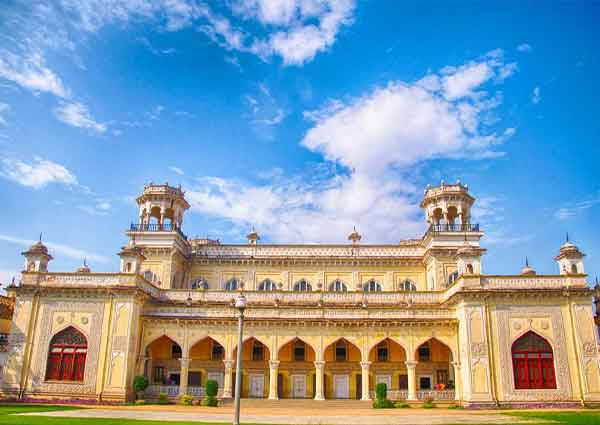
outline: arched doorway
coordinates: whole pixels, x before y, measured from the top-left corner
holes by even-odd
[[[217,381],[220,392],[224,387],[224,370],[225,350],[222,344],[210,337],[206,337],[196,342],[190,349],[189,354],[188,387],[188,394],[195,396],[204,396],[204,387],[207,380],[213,380]]]
[[[454,399],[455,396],[454,391],[456,380],[454,368],[452,364],[452,352],[448,346],[435,338],[431,338],[420,345],[415,352],[416,368],[416,382],[417,398],[422,399],[428,397],[432,397],[439,400]]]
[[[183,355],[181,346],[173,340],[165,335],[156,339],[146,347],[146,356],[148,359],[147,376],[150,382],[151,386],[149,390],[149,394],[156,395],[160,393],[167,393],[170,397],[174,397],[178,396],[181,377],[181,360]]]
[[[406,366],[406,353],[404,349],[401,345],[389,338],[386,338],[374,345],[369,352],[369,358],[371,373],[370,386],[371,398],[374,398],[375,386],[379,383],[386,383],[388,391],[388,398],[393,399],[406,399],[408,388],[408,378]]]
[[[554,363],[552,347],[547,340],[532,331],[528,331],[514,342],[511,348],[513,363],[513,368],[515,389],[556,389],[556,384]]]
[[[344,338],[340,338],[325,348],[324,355],[325,364],[324,389],[325,398],[330,399],[362,399],[362,373],[360,364],[361,358],[361,353],[358,347]]]
[[[84,375],[87,353],[87,339],[84,334],[72,326],[70,326],[54,335],[50,342],[47,365],[46,376],[46,380],[81,382],[84,380]]]
[[[315,369],[314,362],[316,358],[314,349],[300,338],[294,338],[279,349],[278,354],[279,365],[277,390],[279,398],[313,398],[315,394]]]
[[[254,398],[264,398],[268,396],[269,384],[269,366],[270,352],[267,346],[255,337],[250,337],[244,341],[242,355],[242,382],[241,397]],[[235,385],[236,381],[234,372],[233,381],[233,393],[235,393]],[[237,346],[233,353],[233,358],[237,359]]]

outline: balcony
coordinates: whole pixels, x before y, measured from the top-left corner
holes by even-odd
[[[478,222],[477,224],[467,223],[457,223],[453,224],[431,224],[426,234],[434,234],[444,232],[480,232],[480,228]]]
[[[156,223],[140,223],[136,224],[132,222],[128,231],[137,232],[177,232],[183,239],[187,240],[187,237],[176,224],[172,223],[162,223],[164,224]]]

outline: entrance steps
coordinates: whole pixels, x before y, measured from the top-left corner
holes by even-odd
[[[312,399],[282,399],[278,400],[258,399],[251,399],[245,398],[241,400],[241,408],[257,408],[280,409],[352,409],[362,409],[371,407],[372,402],[368,401],[340,399],[316,401]],[[233,404],[233,398],[224,402],[225,405]]]

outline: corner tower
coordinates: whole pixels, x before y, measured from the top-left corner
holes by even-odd
[[[479,228],[479,224],[471,222],[471,209],[475,201],[474,197],[469,194],[468,186],[459,182],[452,184],[447,184],[442,181],[440,186],[434,187],[427,186],[420,207],[424,209],[426,222],[430,225],[422,241],[426,252],[423,260],[427,271],[427,290],[441,290],[450,285],[460,276],[467,275],[478,275],[482,273],[481,257],[486,251],[480,247],[480,240],[483,235]]]
[[[181,187],[174,187],[167,184],[150,184],[144,186],[142,194],[136,199],[139,209],[139,219],[137,223],[132,223],[126,234],[130,239],[129,246],[135,246],[137,251],[135,268],[149,281],[164,288],[182,288],[188,280],[189,266],[190,244],[182,230],[183,220],[185,212],[190,206]]]

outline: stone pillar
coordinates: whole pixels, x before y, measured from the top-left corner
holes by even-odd
[[[222,398],[232,398],[232,373],[234,362],[233,360],[224,360],[224,376],[223,385]]]
[[[370,376],[369,371],[371,362],[365,361],[367,362],[361,362],[362,376],[361,380],[362,392],[362,396],[360,400],[367,401],[371,400],[369,392],[369,380]]]
[[[145,375],[145,369],[146,363],[149,358],[145,356],[139,356],[138,359],[138,370],[137,374],[140,375]],[[148,369],[148,374],[150,374],[150,372]]]
[[[406,361],[405,364],[407,368],[408,382],[408,395],[407,400],[412,401],[417,400],[416,391],[416,371],[417,361]]]
[[[461,368],[460,363],[455,361],[456,362],[452,362],[452,365],[454,369],[454,378],[455,396],[455,400],[459,401],[463,398],[462,397],[461,374],[460,369]]]
[[[180,381],[179,392],[179,396],[187,394],[188,388],[188,374],[189,362],[189,358],[181,358]]]
[[[270,370],[269,381],[269,393],[268,400],[278,400],[277,381],[278,383],[278,367],[281,361],[275,360],[271,360],[269,363]]]
[[[324,393],[324,371],[325,361],[314,361],[315,369],[315,395],[314,400],[325,400]]]

